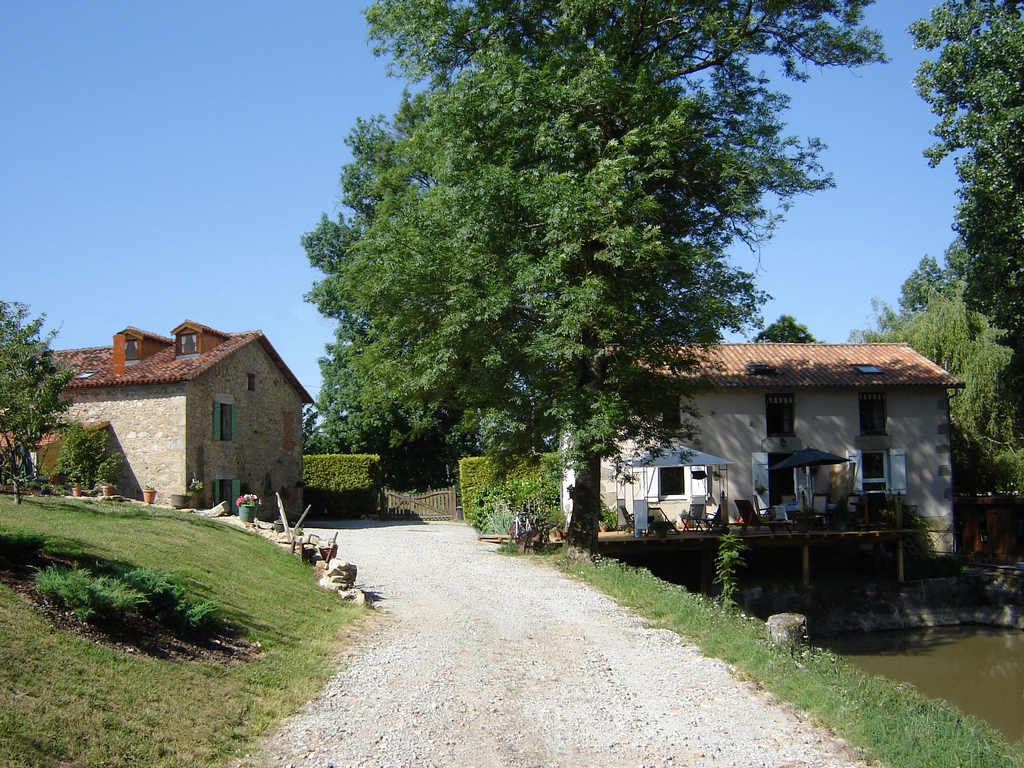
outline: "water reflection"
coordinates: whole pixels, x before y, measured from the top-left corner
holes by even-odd
[[[925,696],[944,699],[968,713],[984,719],[999,730],[1011,742],[1024,738],[1024,633],[1018,630],[975,626],[963,626],[889,632],[879,632],[826,640],[818,644],[840,654],[868,673],[882,675],[897,681],[911,683]]]

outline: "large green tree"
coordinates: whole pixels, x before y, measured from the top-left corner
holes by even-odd
[[[1015,400],[1007,370],[1012,352],[1001,343],[1004,334],[986,316],[970,309],[964,299],[964,282],[949,265],[959,246],[953,245],[947,255],[947,266],[941,267],[933,257],[924,257],[918,267],[902,285],[899,311],[875,300],[876,329],[853,333],[853,340],[865,342],[904,342],[962,380],[965,386],[950,399],[953,454],[957,492],[980,493],[1024,488],[1024,445],[1015,429]]]
[[[55,362],[50,346],[56,332],[42,335],[43,316],[31,319],[28,306],[20,303],[0,301],[0,472],[11,484],[16,503],[20,503],[20,480],[26,470],[25,457],[38,443],[42,437],[60,426],[62,414],[68,409],[68,403],[61,398],[73,375],[71,371]]]
[[[965,277],[965,297],[972,308],[983,312],[1008,333],[1004,341],[1019,354],[1024,353],[1024,88],[1024,21],[1018,0],[945,0],[933,9],[929,18],[911,25],[916,47],[939,52],[936,60],[923,62],[916,79],[917,89],[939,120],[932,132],[939,140],[925,152],[933,166],[952,154],[961,185],[955,225],[963,244],[957,268]]]
[[[816,339],[810,332],[807,326],[797,322],[794,316],[783,314],[776,321],[757,334],[755,341],[759,343],[770,342],[809,343],[816,343]]]
[[[755,244],[767,239],[793,197],[830,186],[817,160],[820,143],[786,136],[781,118],[788,102],[752,64],[778,60],[785,76],[802,81],[809,66],[855,66],[882,59],[879,37],[860,25],[866,0],[478,0],[378,0],[366,12],[377,53],[391,56],[394,72],[416,83],[418,90],[404,99],[393,119],[360,120],[348,140],[354,160],[342,170],[343,215],[306,237],[311,261],[327,275],[310,294],[324,314],[337,318],[354,349],[348,360],[381,397],[474,410],[489,448],[524,452],[557,435],[567,465],[575,471],[574,510],[568,536],[572,555],[596,549],[601,461],[628,440],[642,446],[656,445],[678,433],[680,404],[700,386],[689,375],[726,330],[744,331],[756,317],[762,297],[749,274],[729,264],[726,251],[737,242]]]

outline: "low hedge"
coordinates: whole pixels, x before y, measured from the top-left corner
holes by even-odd
[[[381,486],[381,474],[380,457],[374,454],[321,454],[303,456],[303,475],[305,503],[312,506],[311,516],[351,518],[377,514],[379,510],[379,497]]]

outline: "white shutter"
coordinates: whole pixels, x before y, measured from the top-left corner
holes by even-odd
[[[854,464],[854,485],[853,492],[857,494],[863,493],[863,473],[861,452],[857,450],[847,450],[847,458]]]
[[[767,509],[769,505],[768,501],[769,497],[769,490],[768,455],[766,452],[754,452],[752,455],[752,493],[758,497],[761,509]],[[760,485],[767,489],[759,495],[755,489]]]
[[[891,449],[889,453],[890,467],[889,490],[894,493],[907,493],[906,459],[906,453],[905,449]]]

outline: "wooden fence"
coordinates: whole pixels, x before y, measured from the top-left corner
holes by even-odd
[[[421,519],[444,520],[457,520],[457,504],[456,487],[432,490],[420,493],[411,494],[386,489],[382,491],[381,510],[382,516],[397,517],[417,517]]]

